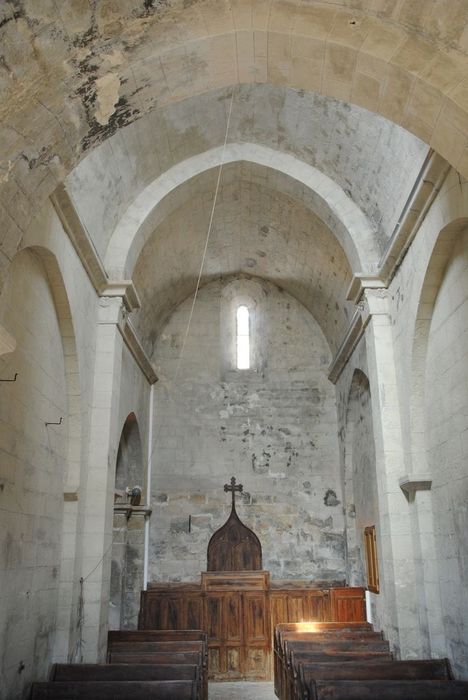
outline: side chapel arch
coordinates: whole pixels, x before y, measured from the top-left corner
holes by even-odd
[[[345,503],[345,518],[347,538],[347,577],[350,585],[365,585],[366,577],[366,565],[363,536],[365,527],[378,524],[378,508],[377,485],[375,467],[375,454],[370,386],[368,377],[362,370],[356,369],[353,375],[348,397],[346,416],[346,432],[344,452],[344,468],[343,483]]]
[[[144,518],[134,515],[133,507],[140,505],[144,483],[144,469],[142,445],[136,414],[132,412],[127,417],[123,426],[118,449],[116,464],[114,506],[113,537],[110,584],[109,615],[109,629],[131,629],[136,627],[139,609],[139,600],[140,592],[143,587],[144,545]],[[134,519],[129,528],[130,518]]]

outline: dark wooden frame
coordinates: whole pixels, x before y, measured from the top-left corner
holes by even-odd
[[[367,574],[367,589],[374,593],[379,593],[380,591],[377,546],[375,525],[364,528],[364,542],[366,558]]]

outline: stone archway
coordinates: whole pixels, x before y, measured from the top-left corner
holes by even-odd
[[[144,531],[144,518],[139,510],[143,485],[143,457],[141,440],[137,419],[134,413],[129,413],[122,430],[117,457],[115,483],[113,533],[109,609],[109,629],[131,629],[137,627],[140,593],[143,587]]]
[[[412,481],[430,484],[430,489],[416,492],[410,503],[420,606],[420,616],[428,654],[449,657],[456,671],[461,674],[466,654],[466,600],[460,592],[468,575],[466,538],[467,516],[466,498],[468,478],[464,440],[467,410],[466,387],[466,363],[468,318],[466,278],[468,231],[468,219],[460,218],[447,225],[439,234],[432,251],[421,290],[415,323],[412,353],[410,414],[411,426],[411,445],[408,461]]]

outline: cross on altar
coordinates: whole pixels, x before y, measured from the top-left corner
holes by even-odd
[[[232,494],[232,507],[234,510],[235,506],[235,492],[237,492],[242,493],[243,489],[243,485],[241,484],[236,485],[236,479],[234,476],[231,478],[230,485],[225,483],[224,487],[224,491],[227,492],[231,492]]]

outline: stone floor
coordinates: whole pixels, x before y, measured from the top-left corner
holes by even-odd
[[[277,700],[273,688],[273,683],[257,682],[219,682],[219,683],[209,683],[209,700]]]

